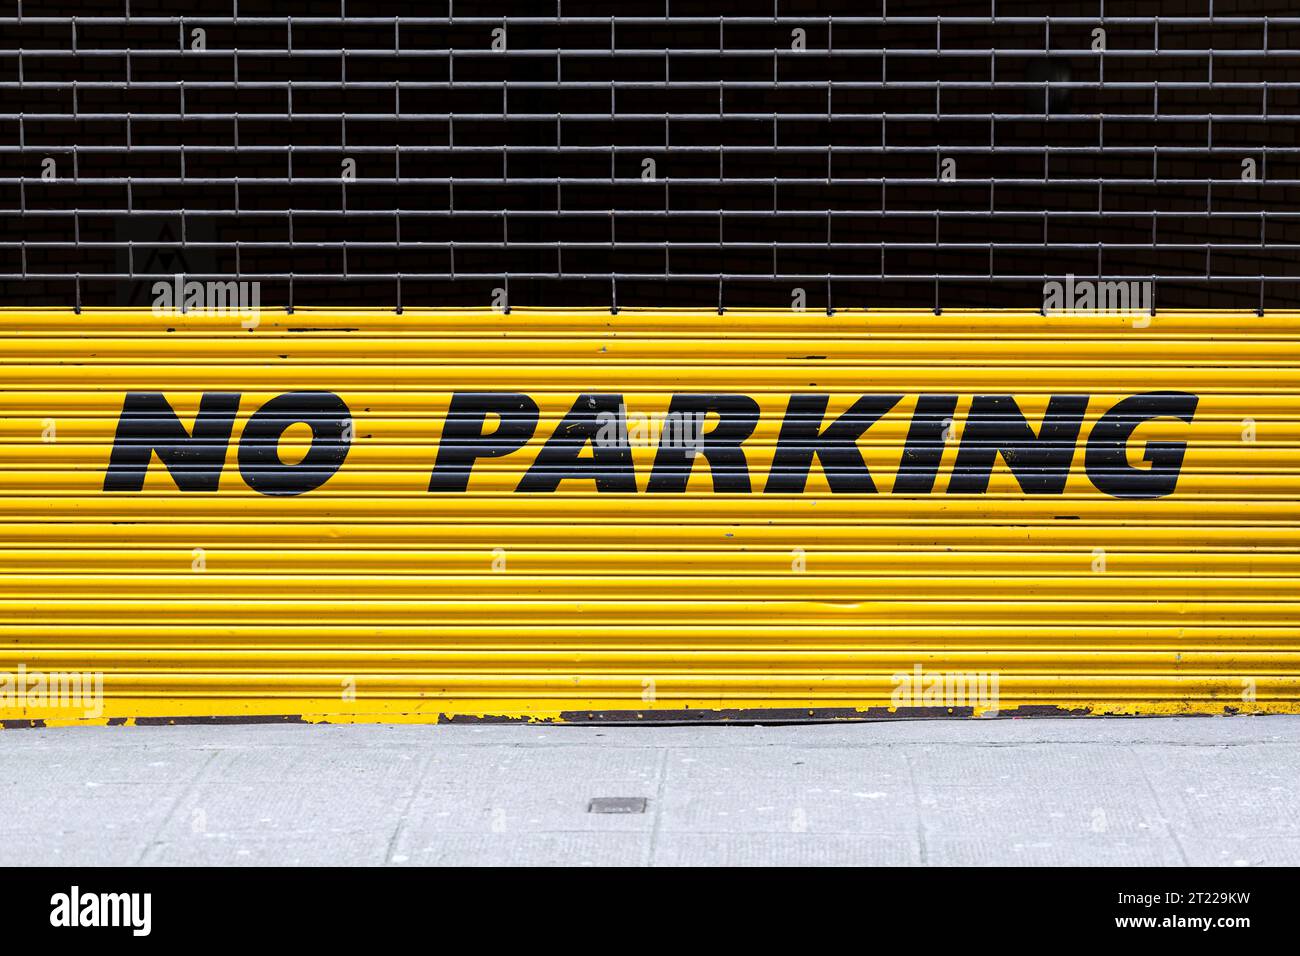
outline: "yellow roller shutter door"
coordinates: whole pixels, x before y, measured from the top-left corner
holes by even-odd
[[[273,717],[351,721],[498,717],[625,720],[934,714],[1267,712],[1300,711],[1300,314],[1039,315],[1035,313],[874,313],[491,311],[264,312],[254,328],[229,316],[115,311],[0,312],[0,716],[10,723]],[[101,683],[100,707],[71,704],[55,691],[77,674]]]

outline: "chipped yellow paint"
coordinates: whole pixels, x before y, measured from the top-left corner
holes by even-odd
[[[252,330],[229,317],[114,310],[0,312],[0,720],[68,723],[228,717],[350,722],[500,717],[535,720],[869,716],[897,713],[898,688],[918,675],[996,675],[998,706],[926,704],[921,713],[1066,712],[1121,714],[1300,712],[1300,313],[1192,313],[1042,316],[1024,312],[779,312],[406,310],[265,312]],[[516,494],[517,482],[580,393],[620,393],[630,414],[662,416],[673,393],[743,393],[758,402],[760,421],[744,445],[754,493],[714,494],[709,467],[694,468],[684,494],[645,494],[656,442],[631,436],[638,494],[596,493],[591,481],[565,480],[553,494]],[[1063,493],[1027,495],[1000,458],[985,494],[945,494],[972,394],[1011,394],[1036,430],[1053,393],[1091,395]],[[102,490],[125,393],[162,392],[188,430],[205,390],[243,394],[218,492],[182,492],[155,456],[139,493]],[[264,496],[241,481],[236,445],[253,411],[291,390],[332,390],[351,410],[355,432],[345,464],[319,488],[297,496]],[[827,423],[866,393],[901,393],[905,398],[857,441],[879,493],[834,495],[815,461],[803,494],[763,494],[789,396],[828,393]],[[1158,499],[1119,499],[1100,492],[1085,474],[1084,443],[1099,418],[1123,396],[1174,389],[1200,396],[1193,422],[1159,418],[1138,427],[1128,452],[1135,467],[1148,440],[1187,443],[1176,491]],[[453,391],[524,391],[540,410],[536,434],[516,452],[478,461],[465,494],[426,491]],[[933,494],[892,494],[919,392],[960,396]],[[17,687],[19,681],[82,673],[102,675],[102,709],[59,706]],[[292,463],[308,449],[303,426],[280,442],[281,459]]]

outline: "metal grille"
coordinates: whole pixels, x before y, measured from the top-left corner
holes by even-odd
[[[178,3],[10,1],[0,41],[0,278],[4,306],[147,304],[151,283],[174,276],[259,280],[264,305],[458,305],[741,306],[876,307],[1040,306],[1045,280],[1074,276],[1151,281],[1159,307],[1275,308],[1300,306],[1296,120],[1300,117],[1300,20],[1289,3],[1264,0],[915,0],[756,4],[629,0],[613,3],[338,3],[190,0]]]

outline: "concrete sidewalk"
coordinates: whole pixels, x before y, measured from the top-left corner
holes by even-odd
[[[202,864],[581,865],[809,864],[1300,865],[1300,717],[922,721],[770,727],[596,727],[528,725],[372,726],[249,725],[6,730],[0,736],[0,865]],[[594,813],[589,803],[603,797],[645,798],[644,812]]]

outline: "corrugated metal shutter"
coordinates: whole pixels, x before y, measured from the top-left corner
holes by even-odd
[[[1045,708],[1094,713],[1300,711],[1300,629],[1296,617],[1300,559],[1300,339],[1296,314],[1050,315],[1018,313],[729,312],[726,318],[685,312],[321,312],[267,313],[252,331],[225,319],[108,311],[2,313],[0,392],[0,669],[13,673],[103,672],[104,719],[274,715],[339,720],[502,716],[576,719],[757,714],[800,716],[987,711],[990,700],[915,697],[935,674],[996,678],[998,712]],[[681,408],[715,407],[727,395],[742,463],[708,448],[678,492],[671,454],[657,465],[652,424],[676,396],[716,396]],[[473,464],[466,491],[428,490],[454,396],[460,396],[459,435],[488,434],[513,422],[532,436],[514,452],[506,439]],[[208,394],[204,434],[166,468],[154,453],[139,491],[130,491],[132,436],[160,435],[169,413],[189,433]],[[237,407],[217,491],[177,489],[203,471],[204,449],[225,445],[219,406]],[[591,415],[612,408],[627,421],[592,464]],[[10,697],[1,714],[10,720],[85,718]],[[520,393],[518,416],[485,414],[482,393]],[[810,446],[839,417],[841,443],[815,458]],[[307,454],[310,408],[319,409],[317,446]],[[447,488],[460,476],[449,456],[438,465]]]

